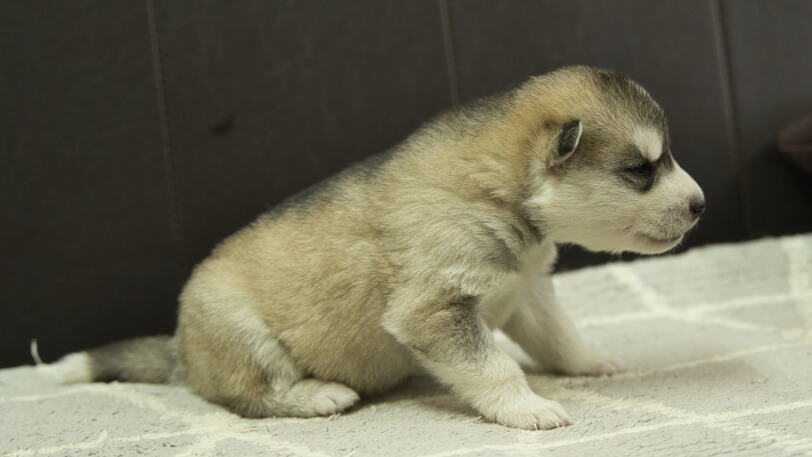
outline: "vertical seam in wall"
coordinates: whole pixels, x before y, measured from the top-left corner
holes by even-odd
[[[726,40],[726,27],[721,0],[711,0],[711,11],[714,24],[714,31],[719,68],[722,86],[723,107],[726,121],[727,133],[733,141],[732,148],[730,155],[735,167],[738,189],[737,194],[747,237],[753,238],[755,233],[749,205],[748,179],[740,147],[741,142],[740,131],[736,117],[737,107],[732,70],[732,62],[729,45]]]
[[[165,183],[167,187],[170,213],[170,229],[175,252],[175,265],[178,287],[180,289],[187,267],[182,230],[182,216],[176,182],[176,168],[171,145],[171,138],[165,92],[165,81],[163,72],[162,57],[156,11],[154,0],[146,0],[153,65],[156,88],[156,95],[161,133],[161,143],[164,166]]]
[[[456,62],[453,37],[451,27],[450,15],[448,8],[447,0],[438,0],[439,4],[442,27],[446,66],[452,105],[455,107],[459,105],[459,92],[457,74]]]

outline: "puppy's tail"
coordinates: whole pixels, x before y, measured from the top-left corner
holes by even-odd
[[[132,339],[113,343],[85,351],[68,354],[52,364],[43,364],[36,352],[36,341],[32,341],[32,355],[38,363],[37,369],[55,378],[63,384],[90,382],[103,382],[118,381],[161,384],[174,382],[178,364],[172,336],[153,336]]]

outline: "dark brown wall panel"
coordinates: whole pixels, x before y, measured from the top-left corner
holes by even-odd
[[[387,149],[455,100],[468,101],[565,64],[588,64],[618,69],[643,83],[669,114],[675,156],[706,190],[710,208],[687,245],[812,230],[812,182],[777,154],[774,144],[777,130],[812,108],[812,26],[812,3],[805,0],[605,0],[600,2],[469,0],[303,2],[155,0],[160,59],[153,61],[146,1],[0,2],[0,249],[0,367],[28,362],[27,340],[37,336],[46,361],[68,351],[129,336],[172,331],[180,282],[216,243],[280,200],[364,157]],[[565,268],[605,259],[568,248],[562,256]],[[160,113],[166,114],[168,128],[162,130]]]
[[[703,186],[708,202],[708,210],[698,228],[689,238],[688,246],[719,241],[737,240],[745,236],[736,175],[737,165],[733,149],[732,127],[725,110],[723,67],[717,42],[712,3],[702,0],[674,0],[653,2],[646,0],[613,0],[597,2],[555,1],[523,2],[484,0],[450,0],[449,5],[461,99],[468,100],[523,80],[530,75],[541,73],[569,64],[583,64],[611,68],[627,74],[643,84],[663,107],[669,118],[674,153],[678,161]],[[582,264],[585,260],[564,254],[562,263]],[[575,248],[566,252],[577,253]]]
[[[187,266],[199,261],[217,243],[275,203],[362,158],[389,148],[435,113],[451,105],[439,9],[436,1],[383,2],[374,0],[348,2],[279,2],[247,1],[229,5],[211,1],[158,1],[157,8],[172,146],[176,172]]]
[[[755,236],[774,235],[812,230],[812,179],[782,157],[775,146],[778,131],[797,118],[812,111],[812,1],[805,0],[749,0],[745,1],[722,1],[722,10],[730,56],[730,65],[734,91],[739,149],[745,160],[744,177],[748,222]]]
[[[29,362],[28,339],[38,337],[43,358],[50,360],[68,351],[130,335],[171,331],[173,324],[177,288],[165,190],[147,19],[143,2],[101,0],[61,2],[0,2],[0,92],[3,98],[0,119],[0,253],[0,367]]]

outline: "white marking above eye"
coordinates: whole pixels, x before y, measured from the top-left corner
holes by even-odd
[[[638,125],[633,132],[633,141],[645,158],[652,162],[658,161],[663,151],[662,143],[663,144],[662,136],[658,130],[649,126]]]

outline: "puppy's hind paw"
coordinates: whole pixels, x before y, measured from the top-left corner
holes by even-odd
[[[324,382],[313,379],[298,382],[295,389],[300,397],[301,407],[308,411],[304,416],[327,416],[339,413],[349,408],[359,400],[359,395],[352,389],[343,384],[331,382]]]
[[[317,409],[319,414],[326,415],[336,414],[349,408],[357,402],[360,398],[356,392],[343,384],[335,383],[326,383],[314,399],[314,403],[318,404]]]

